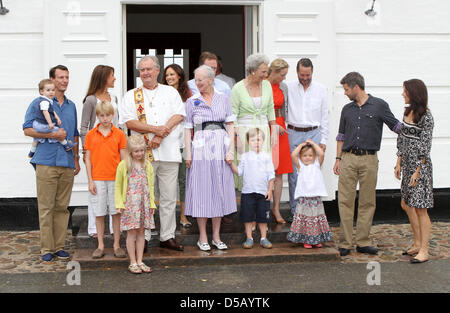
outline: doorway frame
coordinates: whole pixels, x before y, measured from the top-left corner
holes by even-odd
[[[249,6],[253,7],[253,16],[258,18],[256,22],[253,18],[253,38],[252,53],[262,52],[263,43],[263,18],[264,0],[183,0],[128,0],[121,0],[120,3],[121,7],[122,23],[121,45],[122,45],[121,65],[122,71],[121,75],[122,87],[122,93],[126,95],[127,75],[127,43],[126,39],[127,35],[126,20],[126,9],[127,5],[204,5],[220,5],[243,6]]]

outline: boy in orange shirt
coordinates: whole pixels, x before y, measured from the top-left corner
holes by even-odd
[[[84,148],[86,152],[86,167],[89,184],[89,200],[96,217],[96,223],[98,243],[98,247],[93,253],[92,258],[100,258],[104,256],[104,241],[105,215],[112,215],[114,238],[114,256],[125,259],[126,255],[125,249],[120,248],[120,214],[117,213],[114,200],[115,186],[116,170],[119,163],[126,155],[126,137],[122,130],[118,129],[111,123],[114,115],[114,109],[111,103],[107,101],[102,101],[96,104],[96,114],[99,121],[97,126],[88,132],[85,138]]]

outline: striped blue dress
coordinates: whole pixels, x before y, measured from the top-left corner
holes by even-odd
[[[206,122],[233,122],[235,118],[232,112],[232,108],[229,99],[226,95],[219,93],[215,93],[210,106],[208,106],[199,92],[187,100],[186,105],[186,111],[185,128],[191,129],[195,127],[194,137],[192,141],[192,164],[187,173],[186,182],[185,215],[206,218],[221,217],[237,211],[234,183],[234,177],[231,168],[225,161],[226,150],[229,143],[228,133],[223,129],[205,130],[197,130],[196,125]]]

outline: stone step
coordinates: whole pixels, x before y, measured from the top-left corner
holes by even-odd
[[[71,219],[72,229],[74,234],[87,232],[88,222],[88,212],[86,207],[80,207],[75,210],[72,215]],[[288,203],[282,203],[280,210],[280,214],[286,219],[290,216],[290,211]],[[159,212],[160,211],[156,210],[154,218],[156,228],[159,229]],[[235,213],[231,215],[232,219],[238,223],[241,223],[239,219],[239,213]],[[109,217],[105,217],[105,232],[109,232]],[[180,219],[180,209],[177,205],[176,214],[176,218],[177,224]],[[187,217],[191,222],[195,221],[195,218]],[[181,226],[178,223],[177,229]]]
[[[272,249],[265,249],[255,242],[255,246],[251,249],[244,249],[238,244],[228,244],[229,249],[225,250],[218,250],[214,248],[209,252],[200,251],[198,247],[186,246],[183,252],[155,247],[151,247],[148,252],[144,254],[143,262],[152,267],[181,266],[227,265],[236,264],[286,263],[312,262],[321,261],[336,261],[340,260],[339,253],[332,242],[324,244],[323,248],[306,249],[299,245],[291,243],[278,243],[274,244]],[[73,255],[72,260],[80,263],[82,269],[111,268],[126,268],[129,264],[128,258],[120,259],[114,257],[112,248],[106,248],[104,257],[100,259],[92,259],[91,255],[95,249],[77,249]]]
[[[246,239],[243,223],[237,220],[236,216],[232,216],[233,220],[231,224],[221,223],[221,239],[227,244],[240,244]],[[199,232],[196,221],[193,219],[191,228],[185,228],[180,225],[177,225],[176,236],[176,241],[185,246],[196,246],[199,236]],[[286,236],[290,229],[290,224],[282,224],[270,223],[267,238],[274,243],[286,242]],[[97,239],[90,237],[86,231],[81,231],[75,236],[76,248],[81,249],[91,249],[97,247]],[[108,228],[105,228],[105,232],[104,239],[105,247],[109,248],[113,248],[113,235],[109,234]],[[158,228],[152,231],[152,237],[148,245],[154,247],[159,246],[159,239]],[[122,231],[120,243],[124,248],[126,239],[126,233]],[[209,220],[207,224],[207,230],[208,236],[211,236],[212,230],[211,221]],[[253,233],[253,237],[257,242],[260,238],[260,234],[257,228]]]

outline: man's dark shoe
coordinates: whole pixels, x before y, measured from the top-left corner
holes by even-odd
[[[357,252],[362,253],[370,254],[372,255],[376,255],[378,251],[377,249],[371,246],[361,247],[357,246],[356,249]]]
[[[183,251],[184,249],[185,248],[181,245],[177,244],[175,240],[172,238],[166,241],[161,241],[160,243],[160,247],[165,248],[172,249],[170,250]]]
[[[345,256],[349,254],[350,252],[350,250],[348,249],[343,248],[339,248],[340,257],[341,256]]]
[[[57,258],[61,260],[65,260],[69,259],[70,255],[70,254],[63,250],[60,250],[58,251],[54,254]]]
[[[42,261],[47,262],[49,262],[53,260],[53,255],[52,253],[48,253],[46,254],[41,257]]]

